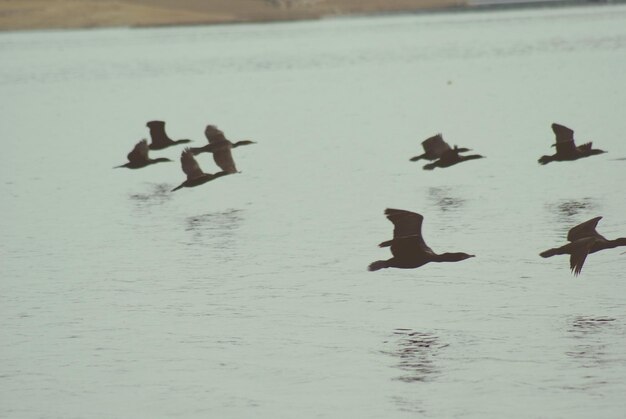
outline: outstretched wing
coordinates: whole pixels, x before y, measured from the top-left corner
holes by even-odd
[[[383,244],[391,246],[391,251],[394,256],[399,258],[410,257],[420,251],[432,253],[432,251],[426,244],[423,239],[421,231],[423,216],[419,214],[404,210],[392,209],[386,209],[385,213],[387,217],[394,225],[394,239]]]
[[[165,121],[155,120],[154,121],[150,121],[146,124],[149,128],[151,140],[151,146],[154,148],[164,148],[170,146],[173,141],[169,138],[165,132]]]
[[[587,256],[591,248],[595,241],[595,238],[591,237],[588,237],[577,240],[573,245],[574,245],[571,251],[570,262],[570,268],[576,277],[579,275],[581,271]]]
[[[600,216],[584,222],[570,229],[567,236],[567,240],[571,242],[584,238],[589,237],[596,237],[600,236],[596,229],[597,224],[602,217]]]
[[[210,144],[218,143],[224,141],[228,141],[225,137],[223,132],[213,125],[208,125],[205,129],[205,135]]]
[[[422,145],[424,149],[427,154],[431,154],[434,156],[440,156],[446,151],[452,149],[443,139],[441,133],[431,137],[423,141]]]
[[[404,210],[394,209],[389,208],[385,210],[385,214],[390,221],[394,224],[394,239],[418,236],[421,237],[421,229],[423,220],[423,216],[417,213]]]
[[[187,175],[187,179],[190,180],[195,179],[204,175],[204,173],[199,166],[190,149],[189,148],[185,148],[181,155],[181,165],[183,172]]]
[[[562,125],[555,123],[552,124],[552,129],[556,137],[556,144],[555,144],[558,154],[566,154],[573,153],[577,150],[574,141],[574,131]]]
[[[223,147],[218,147],[212,152],[215,163],[225,172],[230,173],[236,173],[237,171],[232,155],[230,145],[226,145]]]
[[[140,163],[148,161],[148,155],[149,147],[148,149],[147,139],[143,139],[139,142],[138,142],[130,153],[128,153],[127,158],[131,163]]]

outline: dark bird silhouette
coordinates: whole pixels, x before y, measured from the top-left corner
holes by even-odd
[[[151,138],[151,142],[149,146],[150,150],[158,150],[166,148],[174,145],[188,143],[192,141],[188,139],[182,139],[174,141],[166,134],[165,129],[165,122],[156,120],[154,121],[150,121],[146,124],[149,129]]]
[[[437,254],[430,249],[426,244],[422,236],[421,230],[423,219],[422,215],[408,211],[395,209],[386,209],[385,213],[387,217],[394,225],[394,235],[393,239],[379,244],[380,247],[390,247],[393,256],[391,259],[375,261],[369,265],[368,270],[373,271],[391,267],[405,269],[418,268],[430,262],[456,262],[475,256],[460,252]]]
[[[221,169],[230,173],[236,173],[237,171],[232,156],[231,149],[244,145],[255,144],[255,141],[243,140],[233,143],[226,138],[223,132],[213,125],[208,125],[205,130],[205,136],[209,142],[206,146],[190,149],[194,155],[206,152],[212,153],[215,162]]]
[[[550,156],[546,155],[542,156],[538,161],[540,164],[545,165],[553,161],[569,161],[604,153],[607,151],[596,149],[592,149],[592,141],[576,147],[574,140],[574,131],[562,125],[554,123],[551,126],[556,138],[556,143],[552,145],[556,147],[556,153]]]
[[[594,253],[606,249],[614,248],[620,246],[626,246],[626,237],[609,240],[602,236],[595,230],[599,220],[603,217],[599,216],[582,223],[569,230],[567,237],[569,243],[561,247],[549,249],[540,253],[540,256],[547,258],[555,255],[570,254],[570,268],[575,276],[579,275],[581,271],[588,254]]]
[[[470,151],[470,149],[464,148],[460,148],[455,145],[453,149],[444,141],[441,134],[438,134],[427,139],[422,142],[422,146],[425,152],[425,153],[411,158],[410,161],[417,161],[421,159],[431,160],[435,160],[440,158],[445,152],[451,150],[455,150],[460,153]]]
[[[432,163],[427,164],[423,166],[423,170],[432,170],[437,167],[442,168],[449,167],[462,162],[476,159],[485,158],[481,155],[460,155],[459,152],[462,149],[458,149],[454,148],[446,151],[441,155],[439,159]]]
[[[123,165],[117,166],[114,168],[119,168],[124,167],[132,169],[136,169],[145,167],[152,164],[163,162],[169,162],[173,161],[167,158],[162,158],[152,159],[148,157],[149,149],[146,138],[144,139],[138,142],[130,153],[128,153],[127,158],[129,162]]]
[[[187,180],[172,190],[172,192],[184,187],[193,187],[198,186],[230,173],[223,171],[214,174],[204,173],[199,166],[190,149],[186,148],[182,153],[180,158],[182,170],[187,176]]]

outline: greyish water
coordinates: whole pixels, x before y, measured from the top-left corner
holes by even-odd
[[[206,27],[7,33],[0,34],[1,237],[0,416],[8,418],[310,418],[314,417],[617,418],[626,415],[626,255],[619,248],[590,255],[580,277],[570,275],[567,256],[541,259],[538,252],[563,243],[570,226],[602,214],[599,231],[610,238],[626,235],[626,146],[624,135],[626,100],[626,6],[593,7],[325,20],[314,22]],[[198,187],[168,192],[184,179],[178,160],[182,146],[151,153],[177,160],[138,170],[116,169],[136,142],[147,135],[146,121],[163,118],[170,135],[204,145],[203,126],[216,123],[232,139],[253,138],[257,143],[233,151],[240,173]],[[464,251],[478,256],[460,263],[430,264],[415,270],[365,271],[370,262],[390,256],[376,245],[392,235],[392,226],[382,213],[389,206],[423,213],[423,236],[435,251]],[[420,142],[439,131],[452,144],[469,147],[487,158],[429,172],[408,158],[421,152]],[[579,142],[590,140],[610,153],[577,161],[539,166],[536,159],[553,151],[550,124],[556,121],[574,128]],[[209,155],[197,158],[207,172],[217,171]]]

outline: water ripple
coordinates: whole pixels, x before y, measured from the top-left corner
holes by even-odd
[[[433,334],[414,331],[410,329],[399,328],[394,330],[391,344],[395,347],[385,353],[399,359],[396,367],[404,373],[396,379],[407,383],[420,382],[426,382],[432,380],[441,373],[441,369],[435,361],[435,357],[438,355],[440,350],[448,346],[448,344],[442,344],[437,336]]]

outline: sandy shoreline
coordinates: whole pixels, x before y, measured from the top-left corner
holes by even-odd
[[[327,16],[405,12],[465,6],[465,0],[212,0],[208,1],[204,0],[0,0],[0,31],[128,26],[159,26],[280,21],[315,19]]]

